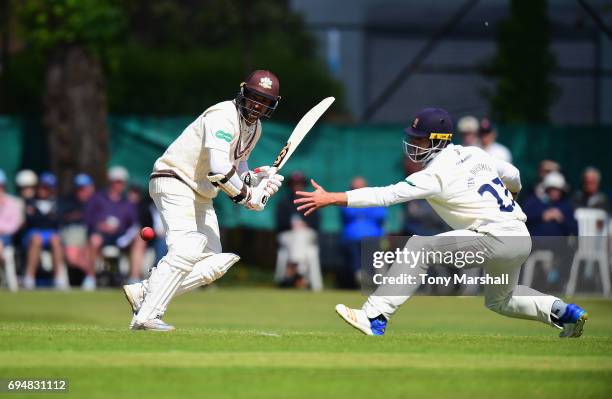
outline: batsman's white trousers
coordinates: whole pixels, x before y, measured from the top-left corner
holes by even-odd
[[[433,245],[432,249],[442,251],[483,251],[488,254],[482,267],[486,273],[493,277],[508,274],[508,284],[486,285],[484,289],[485,306],[490,309],[505,316],[540,321],[552,325],[550,317],[552,305],[558,298],[544,294],[525,286],[518,285],[518,279],[522,265],[531,252],[531,238],[523,222],[516,221],[509,224],[493,226],[486,233],[467,230],[457,230],[430,237],[411,236],[405,247],[409,250],[418,251]],[[378,287],[365,303],[363,309],[370,318],[382,314],[389,319],[405,301],[410,298],[418,288],[418,284],[402,285],[395,293],[387,287]],[[427,264],[421,264],[413,268],[408,268],[403,265],[394,264],[386,275],[403,274],[413,274],[419,282],[419,274],[427,273]]]
[[[220,253],[222,249],[217,218],[213,206],[212,199],[202,197],[198,195],[189,187],[178,179],[169,177],[158,177],[150,180],[149,187],[150,194],[160,214],[166,233],[166,242],[169,248],[187,233],[196,231],[206,235],[207,243],[204,252],[212,254]]]

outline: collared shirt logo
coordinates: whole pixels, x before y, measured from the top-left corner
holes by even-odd
[[[227,141],[228,143],[232,141],[233,135],[230,134],[221,130],[215,132],[215,136],[220,139]]]
[[[267,77],[262,77],[260,80],[259,85],[265,89],[271,89],[272,87],[273,82],[272,81],[269,77],[265,76]]]

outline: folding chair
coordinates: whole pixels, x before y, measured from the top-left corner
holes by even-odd
[[[566,296],[572,296],[576,291],[576,286],[579,274],[580,267],[583,263],[595,265],[596,262],[599,267],[601,282],[604,296],[610,296],[610,272],[608,260],[608,217],[606,212],[600,209],[580,208],[575,211],[575,217],[578,223],[578,248],[574,256],[570,272],[570,276],[566,288]]]

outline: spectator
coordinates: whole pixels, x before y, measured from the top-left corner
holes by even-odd
[[[525,193],[526,198],[532,195],[536,195],[539,199],[545,199],[546,197],[545,188],[544,190],[543,182],[545,178],[549,173],[554,172],[561,173],[561,168],[559,164],[555,161],[546,159],[541,161],[539,166],[538,173],[538,180],[534,187]]]
[[[26,199],[25,206],[25,213],[26,217],[25,232],[23,239],[27,253],[26,260],[26,269],[23,281],[24,288],[30,290],[36,287],[35,276],[40,261],[40,256],[43,249],[51,249],[52,265],[54,273],[54,286],[58,289],[67,289],[68,285],[63,256],[63,250],[59,232],[59,218],[57,202],[55,195],[57,180],[53,174],[46,172],[40,175],[35,197]]]
[[[348,275],[338,279],[339,286],[345,288],[357,288],[360,286],[361,254],[361,243],[363,239],[372,238],[379,238],[385,235],[383,227],[387,212],[385,207],[371,207],[369,208],[340,208],[342,220],[342,234],[341,238],[345,256]],[[356,177],[351,182],[350,189],[357,189],[367,187],[367,181],[362,177]]]
[[[276,213],[276,220],[277,232],[287,231],[292,229],[292,222],[296,217],[304,220],[308,226],[318,232],[319,224],[319,213],[317,212],[305,217],[301,213],[297,211],[293,201],[295,198],[295,192],[304,190],[306,186],[307,182],[306,178],[302,172],[297,171],[292,173],[288,180],[287,186],[289,190],[286,196],[280,199],[277,204]]]
[[[131,244],[131,240],[126,240],[129,230],[137,225],[137,216],[135,206],[128,201],[124,193],[129,175],[126,169],[117,165],[109,169],[108,176],[109,185],[107,189],[95,193],[87,203],[85,211],[85,221],[88,229],[89,239],[89,262],[82,288],[87,291],[96,289],[95,266],[104,245],[116,246],[122,249],[126,248]]]
[[[457,124],[457,130],[461,136],[461,144],[464,146],[480,146],[479,137],[479,123],[477,118],[473,116],[465,116],[460,118]]]
[[[574,217],[573,208],[570,202],[564,198],[564,192],[566,189],[566,183],[563,175],[557,172],[550,172],[544,179],[542,183],[545,191],[545,198],[539,198],[535,193],[525,200],[523,209],[527,217],[527,226],[532,236],[562,236],[575,235],[577,232],[577,224]]]
[[[128,278],[128,284],[132,284],[142,280],[142,272],[146,250],[148,245],[147,242],[138,236],[134,236],[130,254],[130,268]],[[142,190],[139,186],[133,185],[129,185],[127,192],[127,199],[135,208],[137,217],[136,230],[144,226],[150,226],[150,215],[145,215],[149,212],[144,203]]]
[[[23,222],[23,206],[19,199],[7,193],[6,192],[6,176],[3,170],[0,169],[0,263],[11,262],[14,271],[14,254],[12,250],[12,240],[13,236],[19,229]]]
[[[0,255],[2,252],[2,248],[10,245],[12,236],[21,226],[24,220],[23,215],[23,208],[18,198],[6,193],[6,184],[7,180],[4,171],[0,169]]]
[[[73,181],[74,187],[74,192],[69,196],[59,202],[61,227],[60,232],[64,246],[64,251],[67,263],[71,266],[77,267],[84,272],[88,269],[88,263],[87,227],[85,221],[85,212],[86,204],[93,195],[95,191],[94,183],[91,177],[83,172],[75,176]]]
[[[18,172],[15,177],[15,180],[18,190],[19,197],[23,199],[24,201],[30,199],[34,198],[36,194],[36,187],[38,183],[38,178],[35,172],[31,170],[25,169]]]
[[[507,162],[512,162],[512,156],[508,148],[501,144],[496,142],[497,136],[497,131],[488,118],[483,118],[480,123],[479,134],[482,148],[492,156]]]
[[[601,209],[609,213],[609,204],[607,196],[602,192],[600,190],[601,173],[597,168],[589,167],[584,170],[582,177],[582,189],[576,193],[573,199],[574,205],[575,208],[584,207]]]
[[[288,181],[289,193],[279,201],[276,210],[276,221],[279,247],[278,251],[275,278],[276,282],[282,287],[310,288],[315,291],[322,290],[322,281],[319,258],[319,252],[317,232],[319,225],[319,215],[315,213],[306,217],[300,214],[293,203],[296,191],[304,190],[306,183],[306,177],[300,172],[293,172]]]
[[[38,178],[35,172],[29,169],[25,169],[18,172],[15,176],[15,180],[17,191],[17,198],[21,206],[21,209],[25,212],[25,200],[34,198],[36,191],[36,187],[38,183]],[[14,253],[18,266],[24,265],[26,260],[26,255],[24,251],[24,247],[21,245],[24,241],[23,237],[25,233],[25,222],[21,226],[13,236],[13,239],[15,254]],[[25,214],[24,212],[21,218],[25,220]]]
[[[84,224],[85,208],[86,204],[95,192],[95,188],[93,180],[89,175],[82,173],[76,175],[73,181],[74,187],[74,191],[72,195],[62,200],[60,204],[62,225],[68,225],[75,224],[80,225]]]
[[[131,259],[130,266],[130,272],[128,278],[128,283],[136,282],[142,280],[142,271],[155,265],[167,252],[167,247],[165,241],[165,232],[161,218],[150,196],[137,186],[131,186],[128,190],[128,198],[135,206],[137,210],[138,220],[138,228],[148,226],[152,227],[156,233],[153,240],[146,242],[138,236],[135,237],[131,247],[130,255]],[[155,261],[150,264],[145,264],[146,259],[145,255],[148,247],[152,247],[155,252]]]

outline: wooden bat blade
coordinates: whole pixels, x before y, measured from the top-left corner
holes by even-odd
[[[325,112],[331,105],[335,101],[335,97],[327,97],[315,106],[303,116],[294,129],[287,142],[275,160],[272,166],[281,169],[290,157],[306,135]]]

